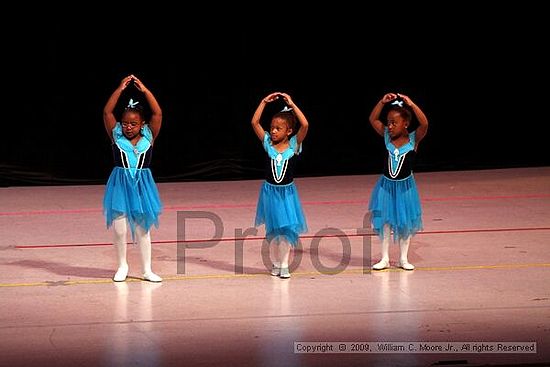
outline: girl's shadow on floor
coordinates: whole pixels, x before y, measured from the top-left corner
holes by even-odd
[[[68,264],[49,261],[37,260],[21,260],[12,262],[4,263],[4,265],[15,266],[31,269],[42,269],[54,274],[69,276],[88,278],[111,278],[113,274],[113,269],[106,269],[87,267],[73,266]]]
[[[237,264],[225,261],[221,261],[201,258],[195,257],[186,257],[185,261],[189,263],[197,264],[210,267],[219,270],[231,272],[235,274],[253,274],[266,273],[268,269],[264,268],[255,268]]]

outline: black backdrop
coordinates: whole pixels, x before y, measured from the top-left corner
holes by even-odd
[[[42,20],[12,29],[5,48],[8,59],[5,68],[5,102],[4,142],[1,147],[0,180],[1,186],[24,185],[104,184],[113,164],[109,143],[102,121],[102,106],[124,76],[133,72],[154,92],[164,111],[163,126],[155,146],[152,169],[157,181],[260,179],[264,151],[250,127],[250,119],[260,99],[274,90],[289,93],[311,121],[297,176],[368,174],[380,172],[384,157],[383,141],[369,126],[368,117],[372,107],[386,91],[408,94],[426,113],[430,122],[429,133],[420,147],[417,171],[456,170],[548,165],[550,161],[545,149],[548,127],[547,96],[543,91],[548,80],[547,64],[540,56],[544,33],[535,9],[495,9],[483,13],[478,9],[430,9],[440,16],[417,16],[394,8],[373,20],[370,14],[325,10],[323,19],[309,15],[306,19],[288,12],[258,19],[231,16],[194,18],[194,13],[179,17],[157,16],[142,8],[138,18],[96,17],[90,20],[72,16],[57,21]],[[131,97],[145,102],[138,92],[123,94],[122,105]]]

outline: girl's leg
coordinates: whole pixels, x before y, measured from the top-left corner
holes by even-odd
[[[120,282],[126,280],[128,272],[127,253],[127,229],[126,218],[124,215],[113,220],[113,244],[115,245],[117,253],[118,269],[115,274],[113,278],[114,282]]]
[[[389,259],[389,251],[391,231],[389,224],[385,224],[383,228],[383,237],[381,245],[381,260],[377,263],[372,266],[372,270],[382,270],[387,268],[390,266]]]
[[[272,266],[271,275],[275,276],[279,276],[280,275],[281,265],[281,261],[279,253],[278,239],[274,238],[270,243],[269,246],[270,254],[270,258],[272,262]]]
[[[156,274],[152,272],[151,265],[151,248],[150,231],[146,231],[140,226],[136,225],[135,236],[136,234],[137,243],[140,249],[142,263],[143,269],[143,279],[153,282],[161,282],[162,278]]]
[[[279,255],[281,263],[280,277],[283,278],[290,278],[289,265],[290,252],[291,248],[290,244],[288,243],[286,239],[281,238],[279,241]]]
[[[408,262],[408,251],[410,244],[411,236],[409,236],[405,239],[399,239],[400,251],[400,255],[399,266],[404,269],[407,270],[412,270],[416,267]]]

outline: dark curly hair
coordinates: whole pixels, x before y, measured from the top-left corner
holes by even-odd
[[[296,118],[294,114],[292,112],[288,111],[282,111],[273,115],[272,119],[278,118],[284,120],[287,125],[287,127],[293,131],[295,130],[296,122]]]
[[[124,115],[131,112],[139,115],[141,120],[144,121],[145,119],[145,114],[144,109],[142,105],[133,105],[129,104],[128,106],[124,108],[123,112],[123,116]]]
[[[396,105],[389,108],[388,113],[394,111],[398,113],[404,120],[410,123],[412,120],[412,114],[410,110],[407,108]]]

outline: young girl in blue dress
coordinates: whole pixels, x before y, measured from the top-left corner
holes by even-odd
[[[113,227],[114,237],[113,241],[117,251],[118,268],[113,278],[116,282],[124,281],[128,274],[128,265],[126,257],[127,247],[127,222],[130,226],[132,237],[139,247],[141,254],[143,279],[153,282],[161,282],[162,278],[153,272],[151,268],[151,248],[150,229],[152,225],[158,226],[158,218],[162,209],[162,205],[157,188],[149,167],[151,161],[153,144],[160,130],[162,119],[162,111],[154,95],[135,75],[129,75],[123,79],[107,101],[103,111],[103,119],[107,133],[111,140],[114,160],[114,167],[107,182],[104,196],[103,207],[108,228]],[[145,123],[144,112],[140,104],[131,100],[121,115],[121,121],[117,122],[113,112],[123,91],[131,85],[143,94],[151,110],[151,115],[149,123]]]
[[[384,168],[384,172],[378,180],[372,192],[369,207],[372,227],[381,239],[381,260],[372,266],[373,270],[382,270],[390,267],[389,256],[390,237],[392,231],[394,242],[399,242],[400,252],[400,258],[397,266],[407,270],[413,270],[415,266],[408,262],[408,252],[411,238],[414,234],[422,229],[422,210],[413,171],[415,156],[419,143],[426,135],[428,128],[428,120],[422,110],[406,95],[393,93],[388,93],[375,105],[370,115],[369,120],[375,131],[384,138],[385,144],[388,154]],[[414,112],[419,124],[415,131],[409,133],[408,128],[412,118],[409,108]],[[391,103],[387,116],[386,126],[379,118],[383,108],[387,103]]]
[[[302,112],[287,93],[274,92],[262,99],[253,116],[251,122],[253,130],[261,141],[267,154],[265,164],[265,179],[260,190],[256,213],[255,226],[265,224],[266,238],[269,244],[272,262],[272,275],[285,279],[290,277],[289,266],[290,248],[298,246],[299,234],[307,232],[307,225],[296,187],[293,180],[295,167],[297,158],[301,151],[301,147],[308,130],[308,121]],[[266,105],[281,98],[287,104],[282,111],[275,114],[271,119],[269,131],[265,131],[259,122]],[[297,131],[294,135],[297,119],[299,126]]]

